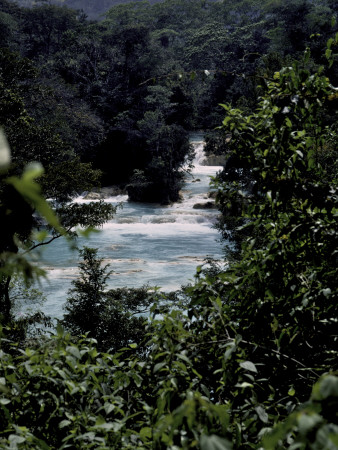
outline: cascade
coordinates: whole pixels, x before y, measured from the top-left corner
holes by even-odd
[[[193,171],[197,171],[196,172],[200,171],[201,166],[204,166],[205,159],[206,159],[204,151],[204,141],[195,141],[193,144],[195,155],[193,163],[194,167]]]
[[[123,208],[118,210],[114,219],[105,224],[98,233],[94,233],[87,239],[80,238],[78,244],[79,248],[86,246],[99,249],[98,254],[110,268],[113,272],[109,279],[108,288],[127,287],[137,287],[147,284],[160,287],[166,291],[179,289],[182,284],[186,284],[193,279],[197,265],[202,263],[207,255],[219,259],[223,257],[217,231],[212,227],[218,213],[216,209],[195,209],[196,204],[200,205],[209,201],[208,194],[210,178],[222,167],[203,166],[203,140],[198,137],[191,140],[195,150],[194,167],[191,174],[187,174],[185,185],[182,191],[182,201],[168,206],[146,203],[129,202],[126,196],[115,196],[104,200],[114,204],[123,203]],[[71,282],[78,274],[78,253],[70,250],[64,240],[58,239],[49,245],[43,255],[42,264],[47,272],[48,279],[42,281],[42,289],[48,297],[43,309],[45,313],[58,318],[63,316],[62,306],[66,299],[68,289],[72,287]],[[82,198],[77,198],[77,202],[88,202]]]

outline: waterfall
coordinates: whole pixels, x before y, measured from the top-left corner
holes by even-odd
[[[78,247],[88,246],[99,249],[98,254],[108,263],[113,272],[109,280],[109,288],[128,286],[137,287],[147,284],[160,287],[166,291],[179,289],[182,284],[186,284],[193,279],[197,265],[202,263],[206,256],[222,259],[222,253],[217,231],[212,227],[219,212],[215,209],[195,209],[196,205],[210,202],[208,195],[210,176],[215,175],[221,167],[203,166],[204,153],[203,151],[204,143],[202,139],[191,140],[195,150],[194,167],[191,174],[187,174],[181,201],[169,206],[146,203],[136,203],[128,201],[127,196],[118,196],[105,199],[105,201],[115,204],[122,202],[124,207],[118,210],[114,219],[105,224],[99,233],[92,234],[89,239],[79,238]],[[78,252],[71,251],[64,240],[58,239],[48,246],[41,261],[48,274],[48,280],[42,282],[43,292],[50,295],[43,309],[45,313],[55,317],[62,317],[62,308],[72,281],[78,274]],[[79,198],[79,202],[90,201]]]
[[[204,151],[205,142],[203,141],[197,141],[191,144],[194,146],[195,156],[193,162],[194,166],[194,170],[198,171],[200,166],[204,166],[204,161],[205,163],[206,157]]]

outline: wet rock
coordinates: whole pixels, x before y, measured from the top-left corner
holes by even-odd
[[[97,192],[90,192],[86,194],[83,198],[87,200],[99,200],[103,198],[102,194]]]
[[[210,198],[215,199],[217,195],[217,191],[210,191],[208,194],[208,198]]]
[[[163,205],[168,205],[179,200],[179,189],[177,185],[168,189],[168,185],[164,184],[152,182],[143,182],[139,183],[132,183],[126,186],[128,195],[130,201],[138,202],[142,202],[159,203]]]
[[[97,188],[90,192],[84,192],[82,195],[84,199],[89,200],[98,200],[108,198],[114,196],[121,195],[125,195],[127,192],[125,186],[114,185],[112,186],[106,186],[101,188]]]
[[[121,195],[125,195],[127,194],[127,190],[125,186],[114,185],[112,186],[107,186],[102,188],[101,191],[101,192],[104,197],[105,198],[113,196]]]
[[[221,155],[209,154],[203,163],[204,166],[224,166],[226,161],[226,159],[225,155]]]
[[[209,201],[205,203],[196,203],[194,206],[193,204],[193,209],[216,209],[216,206],[214,202],[210,201]]]

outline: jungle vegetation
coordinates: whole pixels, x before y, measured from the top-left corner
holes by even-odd
[[[43,2],[29,9],[1,0],[0,101],[0,290],[1,325],[0,362],[0,448],[37,449],[91,448],[104,449],[338,449],[337,270],[337,112],[338,104],[336,2],[301,0],[283,2],[167,0],[159,3],[133,2],[112,7],[99,22],[88,20],[82,12]],[[19,278],[28,283],[42,275],[30,257],[36,248],[64,235],[71,246],[81,225],[88,232],[114,215],[114,210],[101,201],[83,208],[71,202],[73,195],[100,183],[119,184],[140,200],[174,202],[182,181],[180,168],[191,154],[188,132],[199,129],[207,130],[207,152],[227,154],[224,169],[213,181],[220,213],[218,227],[225,242],[232,243],[225,251],[227,266],[197,267],[195,284],[168,295],[145,288],[106,291],[109,267],[103,265],[95,249],[81,249],[80,278],[74,282],[66,302],[64,318],[52,335],[32,336],[27,327],[46,318],[33,315],[30,323],[15,319],[13,282]]]

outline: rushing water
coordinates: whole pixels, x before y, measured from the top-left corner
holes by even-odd
[[[221,167],[203,166],[203,142],[199,136],[190,139],[196,150],[193,173],[187,175],[183,192],[183,201],[169,206],[129,202],[126,196],[116,196],[105,200],[114,204],[122,202],[124,207],[118,210],[114,219],[105,224],[100,232],[92,234],[88,239],[79,238],[78,247],[86,246],[98,249],[98,254],[113,271],[108,283],[109,288],[124,287],[137,287],[147,284],[160,287],[164,290],[174,290],[193,279],[197,265],[202,263],[206,256],[221,258],[222,254],[217,232],[212,226],[217,216],[217,210],[207,209],[193,209],[194,204],[208,202],[207,194],[209,189],[210,176],[215,175]],[[47,296],[47,301],[44,306],[43,311],[53,317],[61,317],[63,313],[62,308],[72,281],[78,274],[78,254],[68,248],[67,243],[61,238],[48,245],[42,256],[42,264],[48,275],[48,280],[42,282],[42,290]],[[77,198],[77,202],[86,202],[81,198]]]

